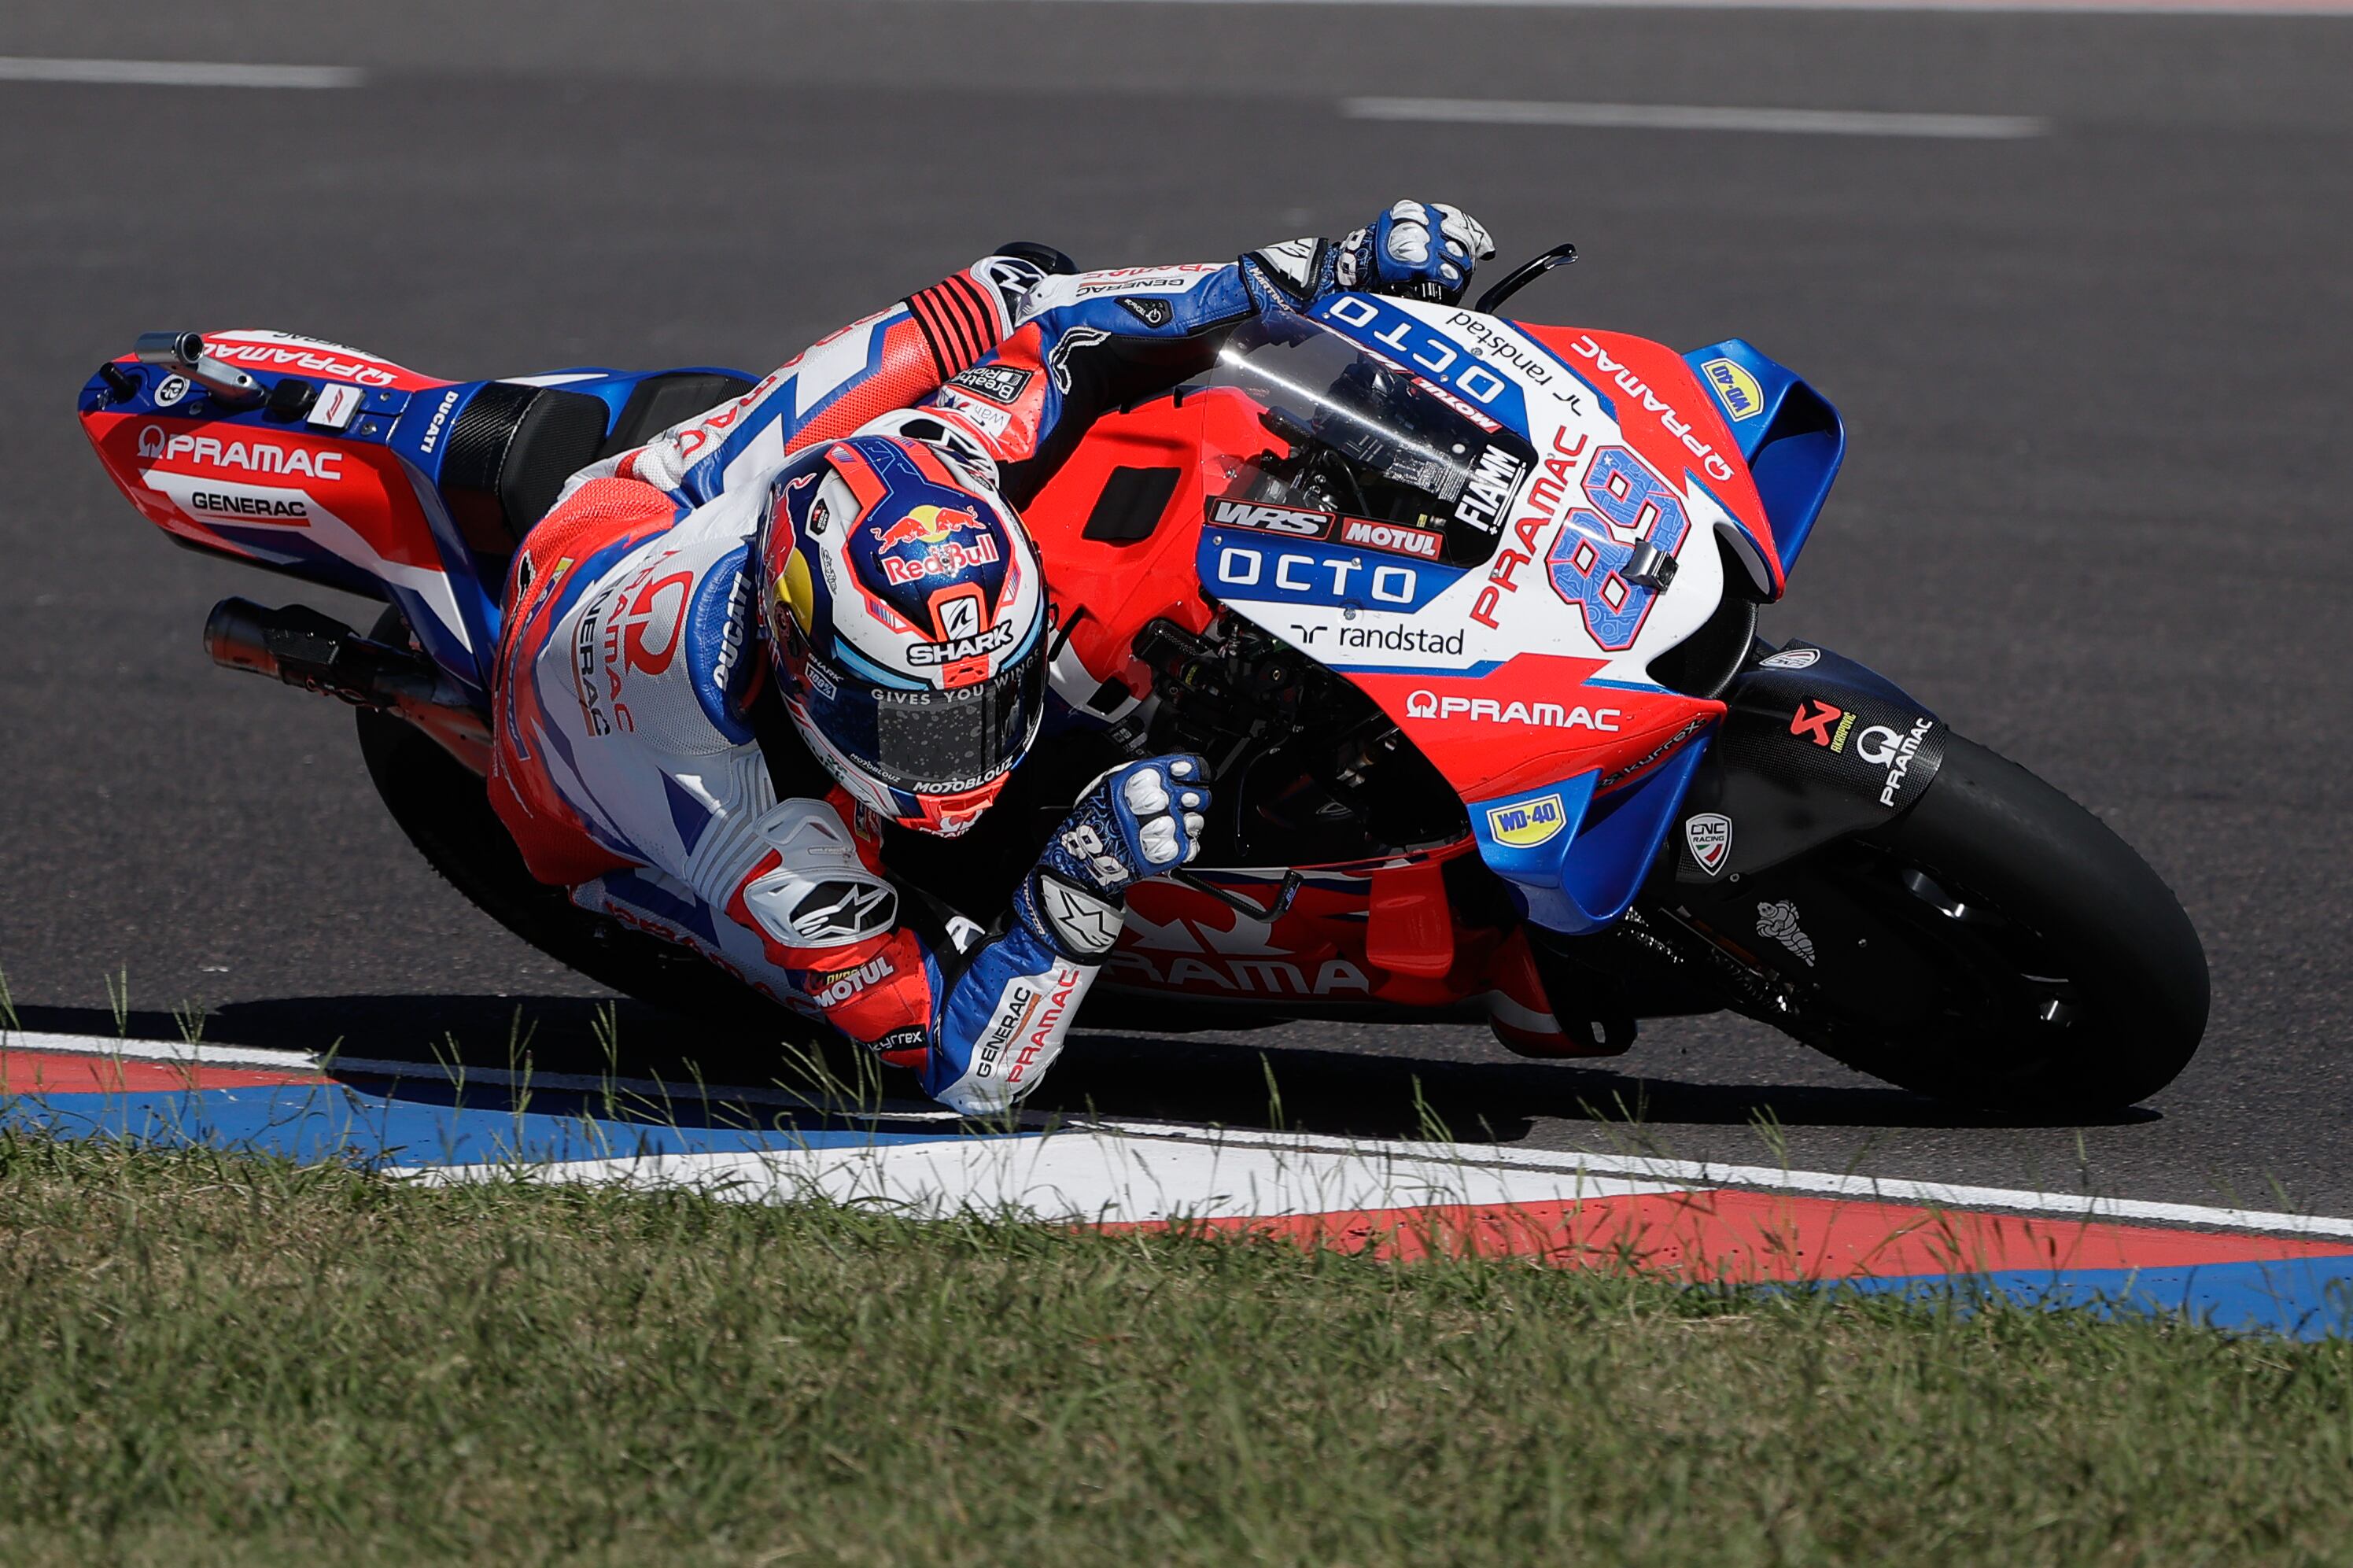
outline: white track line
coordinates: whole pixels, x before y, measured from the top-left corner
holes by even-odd
[[[1360,120],[1420,122],[1939,139],[2011,140],[2046,135],[2051,122],[2039,117],[1580,102],[1407,98],[1351,98],[1341,102],[1344,116]]]
[[[1403,1156],[1377,1144],[1341,1151],[1140,1138],[1074,1128],[1039,1138],[946,1139],[923,1142],[718,1152],[518,1165],[406,1166],[386,1173],[437,1185],[508,1179],[694,1189],[744,1202],[826,1201],[882,1207],[914,1217],[939,1219],[968,1214],[1071,1224],[1145,1224],[1187,1219],[1255,1219],[1461,1204],[1494,1208],[1559,1204],[1679,1190],[1673,1184],[1599,1177],[1577,1170],[1512,1170]]]
[[[911,1147],[934,1164],[956,1146],[1061,1144],[1076,1150],[1111,1141],[1204,1150],[1212,1163],[1259,1150],[1273,1158],[1386,1161],[1424,1170],[1443,1165],[1467,1180],[1480,1172],[1576,1183],[1590,1197],[1605,1181],[1623,1191],[1736,1188],[1955,1210],[1995,1210],[2079,1219],[2353,1239],[2353,1218],[2347,1218],[1687,1160],[1482,1144],[1356,1139],[1107,1118],[1089,1120],[1024,1117],[1025,1130],[1054,1132],[1049,1139],[957,1139]],[[775,1087],[704,1085],[468,1068],[459,1075],[438,1064],[336,1058],[337,1070],[373,1075],[430,1078],[634,1097],[650,1102],[769,1104],[826,1110],[808,1097]],[[574,1162],[546,1170],[557,1179],[742,1182],[775,1191],[805,1178],[798,1166],[872,1153],[858,1149],[666,1156]],[[117,1040],[111,1037],[0,1031],[0,1048],[210,1065],[316,1070],[319,1059],[307,1054],[250,1047]],[[955,1113],[912,1102],[888,1101],[856,1111],[851,1119],[951,1123]],[[898,1187],[892,1176],[883,1188],[902,1197],[925,1186]],[[502,1168],[446,1168],[479,1176]],[[1393,1201],[1345,1206],[1400,1207]]]
[[[103,85],[301,90],[348,89],[364,85],[367,73],[359,68],[25,57],[0,57],[0,80]]]
[[[1384,6],[1467,9],[1751,10],[1979,13],[2034,13],[2062,15],[2276,16],[2340,16],[2353,14],[2348,0],[1148,0],[1155,4],[1181,3],[1211,5]],[[1059,0],[1066,4],[1113,5],[1144,3],[1140,0]]]

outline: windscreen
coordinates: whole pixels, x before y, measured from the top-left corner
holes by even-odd
[[[1326,327],[1291,318],[1243,327],[1226,343],[1205,386],[1229,406],[1212,411],[1203,451],[1212,522],[1244,506],[1283,508],[1403,529],[1391,547],[1455,564],[1478,564],[1492,555],[1514,492],[1532,466],[1533,454],[1522,437],[1398,365],[1375,356]]]

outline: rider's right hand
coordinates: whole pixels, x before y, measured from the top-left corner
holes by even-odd
[[[1117,938],[1125,892],[1136,883],[1166,874],[1190,862],[1198,852],[1209,798],[1205,760],[1192,754],[1172,754],[1113,768],[1091,784],[1056,832],[1016,904],[1019,917],[1059,950],[1078,960],[1098,961]]]

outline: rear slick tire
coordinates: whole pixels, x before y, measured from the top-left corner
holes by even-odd
[[[2104,822],[2051,785],[1989,749],[1953,734],[1933,785],[1905,816],[1844,847],[1842,860],[1812,870],[1875,920],[1895,946],[1881,950],[1935,994],[1902,1025],[1841,1012],[1835,991],[1812,991],[1790,1032],[1852,1067],[1936,1097],[2034,1116],[2108,1110],[2135,1104],[2171,1084],[2192,1058],[2203,1035],[2210,1002],[2208,965],[2196,930],[2166,883]]]

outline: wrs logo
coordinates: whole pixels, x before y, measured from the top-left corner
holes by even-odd
[[[1788,734],[1807,737],[1813,744],[1837,754],[1843,751],[1855,721],[1854,715],[1819,699],[1804,699],[1792,715]]]

